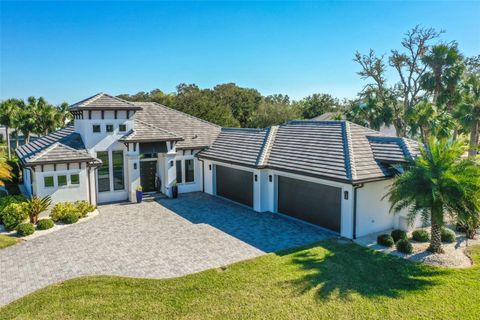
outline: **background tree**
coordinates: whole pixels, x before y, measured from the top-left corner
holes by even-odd
[[[8,159],[11,159],[10,141],[10,137],[9,128],[15,128],[17,123],[16,121],[18,117],[23,102],[18,99],[8,99],[1,102],[0,107],[0,123],[5,127],[6,131],[6,135],[7,151]]]
[[[2,151],[0,154],[0,186],[5,186],[5,182],[11,180],[12,178],[12,168],[8,163],[4,153]]]
[[[311,119],[327,112],[335,111],[339,109],[339,101],[328,94],[313,94],[306,97],[297,102],[297,108],[299,108],[301,117],[305,119]]]
[[[431,41],[439,37],[444,31],[437,31],[433,28],[425,28],[417,25],[406,33],[401,43],[404,51],[392,50],[389,59],[389,64],[397,71],[399,78],[399,82],[396,89],[399,94],[399,104],[397,112],[398,118],[394,120],[395,126],[397,130],[397,135],[405,137],[408,123],[407,118],[411,108],[418,103],[421,98],[421,89],[420,80],[425,72],[427,67],[422,61],[422,57],[426,52]]]
[[[461,158],[465,148],[461,142],[446,139],[438,140],[431,138],[430,142],[421,150],[421,156],[409,163],[405,172],[396,178],[386,196],[392,205],[391,210],[397,213],[405,209],[409,209],[409,218],[412,222],[416,215],[420,214],[424,220],[430,220],[431,226],[431,240],[428,250],[435,253],[443,252],[441,244],[441,228],[445,222],[445,215],[449,213],[476,214],[480,208],[480,166],[472,161]]]
[[[300,118],[300,111],[298,107],[290,103],[290,98],[286,95],[274,95],[265,97],[261,103],[258,109],[254,111],[248,124],[249,127],[258,128],[265,128],[274,125],[279,125],[291,120]]]

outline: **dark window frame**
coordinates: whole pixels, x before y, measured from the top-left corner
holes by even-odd
[[[109,133],[113,133],[114,131],[114,125],[112,124],[107,124],[105,125],[106,129],[106,132]],[[108,129],[111,128],[111,130]]]
[[[58,187],[66,187],[68,184],[67,175],[65,174],[61,174],[63,175],[57,175],[57,183]],[[61,183],[60,180],[60,178],[64,179],[64,182]]]
[[[44,187],[47,188],[53,188],[55,187],[54,182],[54,176],[44,176]],[[51,179],[51,185],[47,185],[47,179]]]
[[[183,175],[182,164],[182,160],[177,160],[175,161],[176,171],[176,180],[177,184],[182,184],[183,182]],[[180,174],[180,180],[179,177],[179,172]]]
[[[120,124],[119,127],[119,132],[126,132],[127,130],[127,128],[126,124]]]
[[[80,183],[80,178],[78,173],[76,174],[71,174],[70,177],[70,181],[71,185],[79,185]],[[77,178],[77,182],[73,182],[73,179],[72,179],[75,175]]]
[[[97,170],[97,174],[98,192],[109,192],[111,191],[110,186],[110,165],[109,152],[107,151],[99,151],[97,152],[97,156],[101,161],[102,159],[102,164]],[[108,181],[108,185],[108,189],[104,188],[102,187],[107,184],[103,183],[102,185],[101,181]],[[106,156],[106,161],[103,161],[104,156]]]
[[[124,155],[123,150],[113,150],[112,153],[112,169],[113,183],[113,187],[114,191],[123,190],[125,190],[125,179],[124,174],[125,176],[124,167]],[[120,161],[121,166],[118,166],[116,163],[119,159]],[[120,157],[117,156],[120,155]]]
[[[185,183],[194,183],[195,181],[195,164],[194,159],[184,159],[184,169]],[[191,162],[191,166],[190,168],[187,164],[187,162]]]
[[[93,124],[92,127],[92,132],[95,133],[101,133],[101,125],[99,124]],[[95,130],[98,129],[98,131]]]

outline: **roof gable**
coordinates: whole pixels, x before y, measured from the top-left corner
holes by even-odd
[[[69,111],[86,110],[141,110],[141,107],[131,102],[110,95],[105,93],[100,93],[69,106]]]

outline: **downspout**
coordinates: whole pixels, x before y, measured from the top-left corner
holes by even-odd
[[[354,200],[353,207],[353,239],[356,239],[357,223],[357,190],[364,187],[364,183],[360,184],[353,185],[354,191],[354,197],[353,202]]]
[[[87,174],[87,179],[88,189],[88,193],[89,203],[92,204],[91,193],[91,185],[90,174],[91,168],[88,164],[87,162],[87,169],[88,167]]]
[[[202,164],[202,192],[204,192],[204,184],[205,180],[204,173],[205,169],[204,168],[204,160],[201,159],[197,157],[197,158]]]

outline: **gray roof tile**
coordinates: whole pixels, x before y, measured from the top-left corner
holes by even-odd
[[[136,119],[134,121],[134,129],[129,132],[123,137],[120,139],[121,141],[138,142],[165,141],[177,141],[182,140],[182,137],[174,133],[158,128],[143,121]]]
[[[149,125],[169,132],[181,137],[182,141],[177,142],[176,149],[198,149],[210,146],[220,133],[221,128],[218,126],[190,115],[153,102],[135,102],[134,104],[143,109],[135,113],[135,119],[143,122]],[[138,137],[143,137],[139,133]]]
[[[69,106],[69,111],[86,110],[141,110],[141,107],[131,102],[109,95],[105,93],[100,93]]]
[[[73,126],[72,126],[58,130],[17,148],[16,152],[22,164],[27,165],[53,163],[80,162],[91,161],[97,161],[97,159],[91,156],[86,150],[80,135],[74,132]]]
[[[385,136],[379,132],[345,121],[308,121],[292,121],[271,130],[254,130],[230,129],[222,131],[219,137],[210,148],[200,153],[198,157],[241,164],[256,167],[265,167],[273,169],[329,179],[353,183],[382,179],[394,175],[389,163],[404,162],[406,157],[418,155],[418,144],[414,141],[401,138]]]

